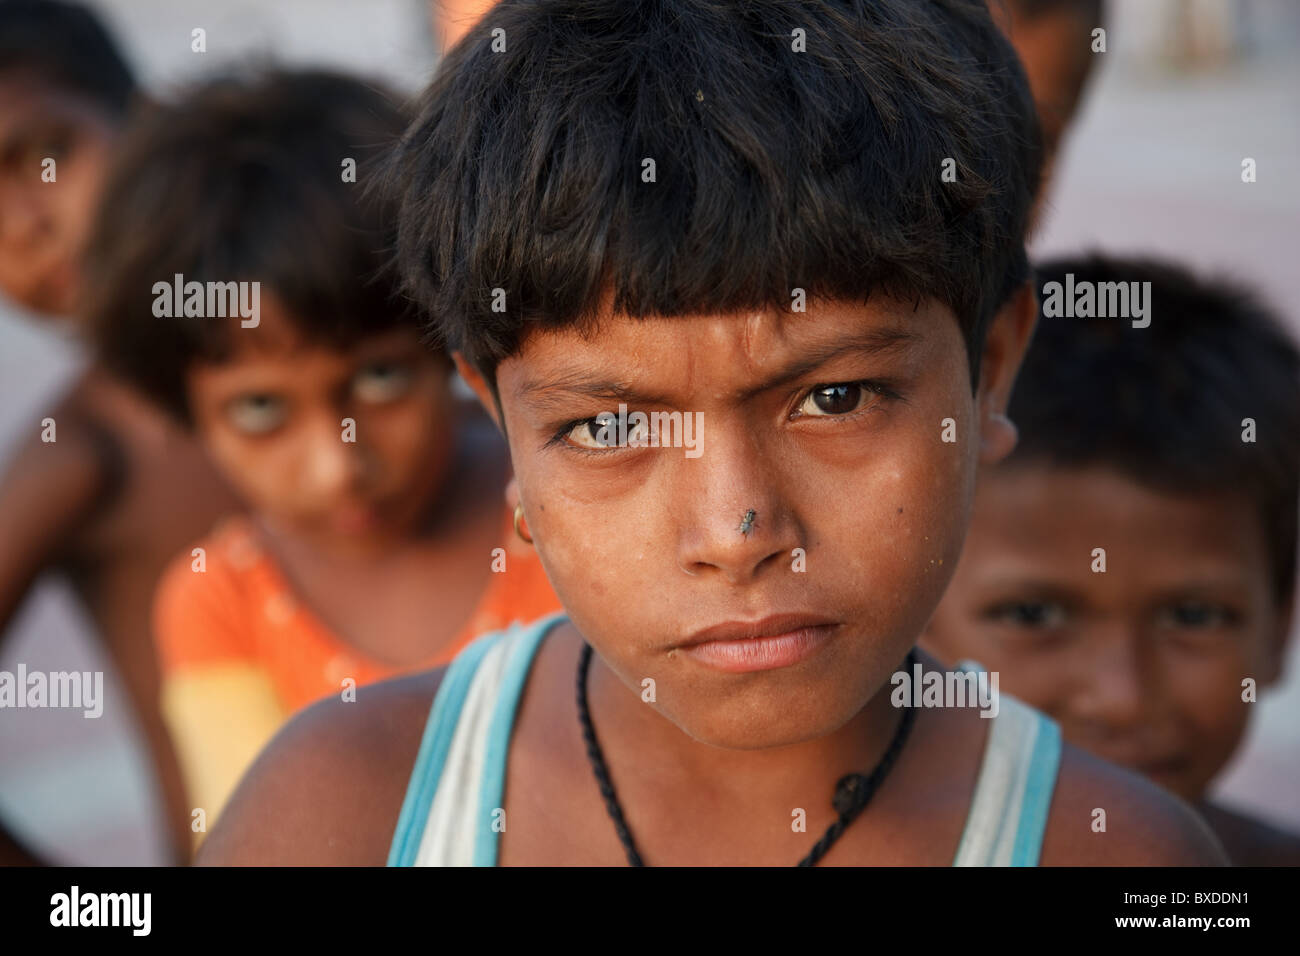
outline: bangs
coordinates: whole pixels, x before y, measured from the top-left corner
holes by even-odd
[[[407,282],[447,344],[487,371],[517,348],[526,322],[555,327],[589,323],[612,297],[614,313],[644,317],[791,307],[793,295],[863,301],[876,292],[906,298],[934,297],[953,308],[970,345],[998,306],[1027,275],[1022,236],[1037,177],[1038,127],[1019,66],[981,3],[720,4],[664,0],[641,3],[516,3],[506,0],[453,51],[428,94],[422,115],[400,146],[392,172],[402,196],[398,247]],[[504,53],[491,51],[493,27],[520,39]]]

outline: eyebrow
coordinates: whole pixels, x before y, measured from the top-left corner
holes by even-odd
[[[904,351],[923,338],[917,332],[901,329],[872,329],[847,339],[838,339],[811,347],[795,361],[758,384],[744,389],[740,396],[745,398],[798,380],[833,359],[847,354],[868,357]],[[590,398],[620,401],[630,404],[670,406],[674,403],[662,394],[640,391],[623,380],[585,378],[581,372],[568,372],[549,379],[525,382],[519,390],[523,398],[541,406],[563,403],[567,397],[576,395]]]
[[[1065,604],[1075,605],[1086,603],[1086,591],[1050,580],[1031,576],[1034,572],[1028,572],[1023,576],[1012,574],[997,575],[978,583],[982,602],[993,600],[1003,601],[1012,598],[1011,592],[1015,592],[1015,597],[1025,597],[1032,600],[1050,600]]]
[[[1017,592],[1030,598],[1052,600],[1065,604],[1085,604],[1089,602],[1087,590],[1034,576],[1036,572],[1028,571],[1023,576],[1012,573],[993,576],[979,583],[986,601],[1001,592]],[[1222,576],[1200,575],[1185,582],[1153,587],[1147,601],[1153,604],[1183,599],[1195,599],[1214,600],[1222,597],[1225,591],[1242,592],[1249,590],[1249,581],[1225,567]]]

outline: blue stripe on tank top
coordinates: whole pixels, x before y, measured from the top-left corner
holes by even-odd
[[[456,657],[446,672],[429,715],[397,823],[387,866],[414,866],[432,802],[470,684],[484,655],[506,632],[499,631],[483,635],[462,650]]]
[[[1059,727],[1052,719],[1037,713],[1038,726],[1025,784],[1019,821],[1010,861],[1010,866],[1029,867],[1038,865],[1051,799],[1054,792],[1061,753],[1061,736]]]
[[[534,622],[529,630],[518,637],[502,677],[485,744],[479,811],[475,824],[474,866],[497,866],[500,833],[492,828],[494,810],[501,808],[507,767],[509,742],[518,705],[536,651],[547,634],[566,617],[562,611]]]

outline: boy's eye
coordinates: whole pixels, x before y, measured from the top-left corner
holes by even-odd
[[[625,418],[622,422],[617,414],[606,412],[595,417],[574,423],[565,433],[564,438],[573,444],[583,448],[598,449],[620,447],[633,447],[643,444],[648,444],[650,439],[648,423],[638,418],[635,423],[629,423]]]
[[[76,142],[75,136],[66,131],[53,131],[30,141],[26,148],[25,162],[39,167],[44,158],[52,158],[58,161],[63,160],[72,150]]]
[[[282,425],[287,417],[287,404],[283,399],[272,395],[249,395],[236,398],[227,405],[227,415],[234,426],[247,434],[258,435],[269,433]]]
[[[821,417],[846,415],[862,408],[867,401],[881,394],[883,390],[869,387],[866,383],[837,383],[814,387],[796,410],[796,414]]]
[[[357,398],[364,402],[375,404],[381,404],[395,401],[410,392],[414,377],[411,369],[407,366],[395,363],[376,362],[364,367],[357,372],[353,380],[353,391]]]
[[[1220,605],[1189,601],[1171,605],[1161,610],[1159,620],[1164,626],[1187,630],[1207,630],[1224,628],[1236,622],[1237,616],[1231,609]]]
[[[1028,629],[1052,629],[1060,627],[1066,623],[1067,615],[1065,609],[1059,604],[1048,602],[1024,601],[1014,601],[999,605],[990,610],[987,616],[996,621],[1016,627]]]

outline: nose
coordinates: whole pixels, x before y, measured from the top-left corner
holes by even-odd
[[[304,452],[300,486],[306,500],[327,501],[353,489],[363,476],[366,466],[365,450],[358,433],[355,441],[346,441],[345,437],[353,437],[346,432],[341,416],[322,413],[314,416],[304,432]],[[359,428],[354,426],[349,432],[359,432]]]
[[[1070,705],[1071,716],[1076,725],[1096,744],[1122,743],[1122,739],[1142,724],[1149,696],[1156,690],[1149,685],[1138,627],[1122,622],[1116,622],[1107,626],[1080,643],[1087,653],[1086,659],[1079,661],[1075,672],[1078,676]]]
[[[761,572],[789,560],[801,540],[796,517],[782,490],[780,467],[743,429],[730,434],[713,437],[706,453],[695,459],[683,459],[678,468],[679,479],[675,492],[679,566],[689,574],[716,574],[735,585],[751,581]]]

